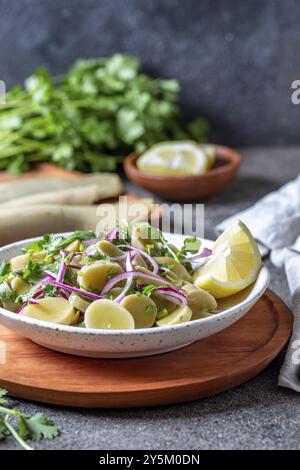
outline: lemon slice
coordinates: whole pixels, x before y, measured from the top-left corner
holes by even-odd
[[[194,278],[194,283],[196,286],[206,290],[216,298],[227,297],[240,291],[255,281],[261,266],[261,256],[256,242],[249,230],[241,221],[237,221],[226,230],[216,241],[212,249],[212,257],[205,266],[195,273]]]
[[[166,142],[155,145],[138,158],[137,162],[137,166],[140,171],[147,173],[164,176],[178,176],[199,175],[205,173],[212,165],[214,161],[213,146],[201,146],[191,141],[176,141],[174,142]]]
[[[213,145],[209,145],[205,144],[207,145],[201,145],[201,147],[200,147],[204,152],[206,154],[207,160],[207,169],[209,169],[214,165],[216,157],[215,147]]]

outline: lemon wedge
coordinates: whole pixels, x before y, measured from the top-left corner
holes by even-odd
[[[215,242],[212,249],[212,258],[198,271],[194,275],[194,284],[198,287],[206,290],[216,298],[227,297],[240,291],[255,281],[261,266],[261,256],[256,242],[249,230],[241,221],[237,221],[228,228]]]
[[[155,145],[138,158],[137,162],[137,166],[140,171],[147,173],[164,176],[178,176],[199,175],[204,173],[213,165],[215,156],[214,147],[209,145],[205,145],[201,146],[192,141],[175,141],[173,142],[166,142]]]

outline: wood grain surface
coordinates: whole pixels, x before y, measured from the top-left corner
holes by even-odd
[[[194,400],[221,392],[246,381],[258,374],[272,361],[286,343],[291,333],[292,325],[292,314],[280,298],[269,290],[265,294],[245,317],[227,329],[215,335],[197,342],[178,351],[150,357],[133,359],[97,359],[81,358],[55,352],[44,348],[0,326],[0,339],[6,343],[6,363],[0,366],[0,387],[7,388],[12,396],[48,403],[80,407],[103,407],[107,408],[153,406]]]

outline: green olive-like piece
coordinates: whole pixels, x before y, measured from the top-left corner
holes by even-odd
[[[157,312],[157,308],[155,302],[150,298],[144,295],[132,294],[127,296],[121,301],[121,305],[125,308],[130,312],[134,319],[136,329],[137,328],[145,328],[152,327],[155,323]]]
[[[106,240],[101,240],[96,244],[100,251],[106,256],[113,258],[124,255],[123,251],[119,248],[110,242]]]
[[[163,257],[156,257],[154,258],[159,265],[164,265],[168,267],[179,279],[189,282],[193,282],[192,276],[190,275],[186,269],[182,264],[177,262],[175,259],[170,257],[165,256]]]
[[[190,321],[192,317],[192,312],[190,308],[186,305],[185,306],[177,308],[174,312],[163,318],[155,322],[159,326],[169,326],[179,324]]]
[[[100,260],[88,265],[87,265],[82,268],[78,274],[78,282],[81,287],[86,290],[96,290],[101,291],[110,278],[114,276],[123,272],[121,266],[116,263],[104,260]]]
[[[106,295],[111,299],[113,300],[121,293],[123,289],[120,287],[113,287]]]
[[[203,289],[199,288],[194,285],[190,284],[185,284],[182,288],[189,300],[188,304],[192,311],[194,316],[203,314],[205,313],[214,311],[217,307],[217,303],[214,297],[209,293]]]
[[[89,307],[90,303],[83,299],[81,297],[74,293],[72,293],[69,297],[68,301],[74,308],[81,312],[85,312],[88,307]]]

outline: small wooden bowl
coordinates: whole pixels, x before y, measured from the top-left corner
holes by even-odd
[[[136,161],[141,154],[137,153],[133,153],[126,157],[124,164],[124,169],[127,176],[130,180],[139,186],[165,199],[172,200],[180,200],[180,201],[204,199],[213,196],[229,185],[236,176],[240,163],[241,158],[239,153],[232,149],[223,146],[215,145],[216,153],[216,160],[214,166],[203,175],[173,177],[153,175],[140,172],[136,165]]]

